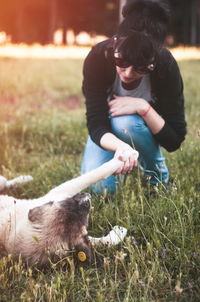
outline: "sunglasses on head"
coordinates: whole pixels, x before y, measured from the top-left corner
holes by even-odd
[[[115,65],[121,68],[127,68],[131,66],[133,67],[134,71],[140,74],[144,74],[148,73],[153,70],[154,70],[155,66],[154,62],[153,62],[146,66],[137,66],[137,67],[132,64],[126,60],[120,57],[114,55],[114,61]]]

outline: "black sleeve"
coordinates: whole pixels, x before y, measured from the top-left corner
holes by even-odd
[[[107,72],[108,66],[108,62],[107,62],[102,49],[102,45],[95,45],[90,52],[85,60],[83,68],[83,91],[86,101],[86,113],[88,130],[90,135],[92,139],[96,144],[100,145],[100,140],[102,136],[106,133],[111,131],[110,123],[108,116],[108,107],[107,98],[109,85]]]
[[[161,73],[157,75],[156,83],[157,87],[157,100],[154,107],[156,111],[158,111],[165,121],[165,124],[161,131],[155,135],[154,135],[159,144],[165,148],[169,153],[178,149],[185,138],[186,132],[186,124],[184,110],[184,106],[183,83],[182,78],[180,73],[179,68],[177,63],[169,51],[165,50],[165,56],[162,63],[163,64],[163,68]]]

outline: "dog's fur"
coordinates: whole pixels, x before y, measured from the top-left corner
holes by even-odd
[[[123,163],[119,160],[113,159],[95,170],[78,177],[70,181],[68,181],[55,188],[42,197],[32,200],[22,200],[6,195],[0,195],[0,249],[17,256],[21,255],[23,259],[27,260],[30,263],[37,263],[40,265],[44,264],[48,261],[48,257],[52,255],[65,255],[72,250],[83,251],[87,259],[91,261],[91,256],[90,241],[87,233],[88,217],[90,206],[90,195],[87,193],[78,193],[93,183],[114,173]]]
[[[0,245],[3,250],[17,256],[20,255],[30,263],[38,263],[41,265],[47,262],[49,256],[56,254],[60,256],[67,254],[67,251],[78,250],[85,251],[89,260],[91,258],[89,245],[89,241],[87,234],[88,217],[90,206],[90,196],[86,193],[79,193],[73,197],[57,202],[50,201],[42,205],[35,207],[35,204],[30,201],[26,201],[14,199],[11,197],[4,198],[4,207],[0,202]]]

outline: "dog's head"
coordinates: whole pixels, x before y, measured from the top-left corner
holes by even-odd
[[[79,193],[72,197],[65,200],[59,202],[55,202],[51,201],[41,206],[30,209],[28,214],[28,218],[33,230],[35,229],[36,233],[40,234],[40,247],[41,243],[45,248],[47,245],[51,255],[52,254],[66,255],[68,250],[75,250],[82,253],[79,253],[80,261],[84,261],[87,260],[92,261],[92,255],[89,241],[87,231],[89,212],[91,204],[90,198],[90,194],[86,193]]]

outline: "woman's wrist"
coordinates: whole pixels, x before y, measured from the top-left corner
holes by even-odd
[[[116,152],[118,148],[121,148],[126,146],[127,144],[114,135],[113,133],[108,132],[104,134],[101,139],[100,142],[101,147],[107,150],[111,151]]]
[[[152,108],[150,104],[147,102],[145,100],[141,107],[138,113],[141,117],[143,117],[147,116],[147,115],[151,109]]]
[[[151,106],[149,103],[148,106],[146,110],[142,113],[140,115],[141,117],[145,117],[149,112],[151,110]]]

